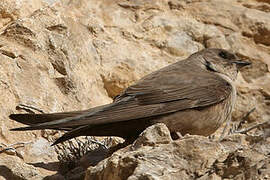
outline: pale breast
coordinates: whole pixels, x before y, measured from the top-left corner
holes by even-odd
[[[190,109],[173,113],[159,118],[154,122],[161,122],[167,125],[171,132],[179,132],[183,135],[189,133],[187,134],[191,134],[202,135],[207,136],[213,133],[226,121],[230,120],[232,111],[233,110],[236,98],[236,89],[234,85],[230,80],[226,79],[232,86],[232,91],[228,98],[219,103],[214,105],[201,108]]]

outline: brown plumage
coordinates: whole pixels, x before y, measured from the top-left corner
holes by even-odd
[[[11,114],[10,118],[30,126],[12,129],[21,131],[26,130],[51,129],[67,130],[68,132],[58,139],[54,144],[56,144],[75,137],[84,135],[95,136],[118,136],[127,139],[133,139],[139,135],[144,129],[153,124],[160,122],[165,123],[173,134],[175,132],[203,135],[209,135],[216,131],[225,121],[230,119],[231,113],[235,102],[236,92],[233,82],[236,80],[238,69],[251,63],[238,60],[237,56],[225,50],[219,49],[205,49],[192,55],[188,58],[165,67],[146,76],[135,84],[127,88],[123,93],[116,97],[113,103],[93,108],[89,110],[47,114]]]

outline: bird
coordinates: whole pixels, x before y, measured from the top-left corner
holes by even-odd
[[[175,133],[208,136],[215,132],[223,123],[230,120],[232,111],[234,107],[236,99],[236,88],[234,84],[236,80],[239,69],[252,63],[239,59],[237,55],[228,50],[213,48],[206,48],[191,55],[187,58],[176,62],[149,74],[127,88],[121,93],[115,97],[112,103],[96,107],[81,111],[63,112],[42,114],[11,114],[8,118],[29,126],[10,129],[13,131],[37,130],[46,129],[65,130],[66,132],[51,145],[54,145],[79,136],[114,136],[121,137],[128,141],[136,139],[146,128],[157,123],[164,123],[168,128],[173,136]]]

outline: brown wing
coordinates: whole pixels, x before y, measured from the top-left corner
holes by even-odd
[[[101,106],[82,111],[75,111],[65,112],[53,113],[35,114],[12,114],[8,117],[18,122],[28,125],[33,125],[43,123],[45,123],[57,120],[62,119],[69,117],[74,117],[82,114],[87,113],[90,111],[93,112],[98,109],[103,107]],[[60,130],[70,130],[77,127],[71,126],[73,127],[67,127],[63,128],[61,127],[57,128],[53,128],[53,129]]]
[[[214,104],[219,102],[228,97],[232,89],[231,85],[223,79],[219,77],[207,74],[209,75],[197,77],[195,79],[191,79],[188,81],[175,84],[164,84],[157,87],[153,89],[153,86],[141,86],[141,84],[129,87],[125,93],[117,98],[117,101],[121,101],[122,98],[128,96],[135,96],[140,106],[141,105],[146,105],[164,103],[169,103],[175,101],[184,101],[189,99],[190,103],[184,105],[186,109],[197,107],[206,106]]]
[[[206,106],[214,104],[219,102],[227,98],[230,94],[232,90],[232,86],[225,80],[216,74],[208,71],[204,69],[196,67],[196,65],[189,63],[185,63],[188,61],[179,61],[177,66],[169,66],[147,76],[136,84],[126,89],[123,94],[122,94],[115,99],[116,102],[119,101],[128,96],[135,96],[137,101],[141,105],[146,105],[164,103],[168,103],[174,101],[183,101],[187,100],[191,102],[187,104],[185,103],[185,107],[186,109],[190,108]]]
[[[228,82],[215,74],[198,68],[194,68],[194,71],[190,71],[190,68],[186,68],[185,61],[180,61],[178,65],[171,65],[166,67],[147,76],[136,84],[130,87],[116,99],[114,103],[97,108],[93,112],[91,109],[86,112],[79,115],[53,121],[16,129],[14,130],[28,130],[63,127],[76,127],[86,125],[94,125],[119,122],[161,115],[187,109],[212,105],[218,103],[226,98],[230,95],[232,88]]]

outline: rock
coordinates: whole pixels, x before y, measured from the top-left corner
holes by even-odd
[[[218,48],[225,49],[229,49],[231,48],[225,37],[226,36],[222,36],[218,37],[212,38],[206,41],[206,46],[209,48]]]
[[[244,4],[242,4],[243,6],[248,8],[255,9],[265,12],[270,12],[270,6],[268,3],[267,5],[267,0],[266,3],[263,3],[258,4],[255,2],[241,2]]]
[[[30,165],[25,164],[21,159],[17,157],[15,159],[13,156],[5,155],[1,155],[0,162],[0,178],[7,179],[23,179],[36,180],[40,180],[44,178],[41,176],[39,171],[34,167]]]
[[[168,43],[166,48],[167,48],[170,54],[178,56],[184,56],[187,49],[190,51],[187,53],[192,54],[200,50],[202,45],[198,43],[193,41],[192,38],[185,33],[176,33],[169,38],[167,43]]]
[[[157,144],[167,144],[171,142],[172,142],[172,137],[171,139],[170,131],[168,131],[168,129],[165,124],[159,123],[154,126],[151,126],[149,127],[143,132],[141,134],[135,142],[134,141],[133,148],[137,148],[141,146],[154,146]]]
[[[99,180],[108,179],[128,179],[130,180],[137,179],[220,179],[228,178],[229,179],[242,178],[246,179],[253,178],[261,179],[269,176],[270,168],[266,165],[270,162],[267,156],[268,150],[265,148],[259,152],[254,148],[250,148],[250,143],[247,139],[246,135],[235,134],[227,137],[221,142],[209,140],[208,138],[200,136],[190,135],[176,141],[170,140],[169,132],[164,124],[156,124],[146,129],[134,143],[116,152],[110,157],[101,162],[96,167],[89,167],[86,173],[85,180],[95,179]],[[154,136],[149,140],[149,134],[159,134],[158,136]],[[264,173],[260,174],[257,169],[261,169]],[[160,139],[167,139],[167,141],[160,141]],[[138,148],[137,143],[143,145]],[[265,143],[269,146],[269,140]]]
[[[35,0],[24,1],[14,0],[3,0],[0,5],[0,18],[1,16],[0,24],[0,28],[1,28],[11,22],[20,18],[23,18],[28,16],[32,14],[34,11],[44,7],[45,6],[50,5],[52,4],[54,0],[52,0],[49,4],[49,1]]]

